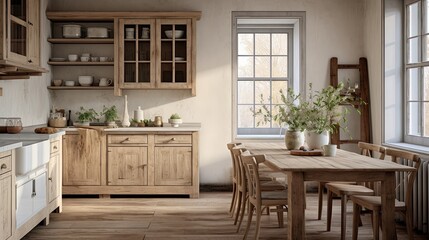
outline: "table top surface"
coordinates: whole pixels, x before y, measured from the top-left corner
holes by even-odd
[[[416,171],[415,168],[395,163],[389,160],[381,160],[372,158],[355,153],[339,149],[337,149],[337,153],[335,157],[319,156],[299,156],[291,155],[284,145],[284,143],[247,143],[243,146],[254,155],[264,155],[267,162],[266,165],[277,170],[283,171],[310,172],[314,171],[318,172],[361,171],[376,172],[399,171]]]

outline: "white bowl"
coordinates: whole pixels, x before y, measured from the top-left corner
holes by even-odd
[[[76,62],[78,59],[78,55],[76,54],[69,54],[68,56],[68,60],[71,62]]]
[[[91,86],[93,82],[93,76],[79,76],[78,79],[79,84],[82,86]]]
[[[75,81],[72,81],[68,80],[70,81],[65,81],[65,86],[74,86],[75,85]]]
[[[175,38],[180,38],[184,35],[184,31],[182,30],[175,30]],[[166,37],[170,39],[174,38],[173,37],[173,31],[171,30],[166,30],[165,33]]]

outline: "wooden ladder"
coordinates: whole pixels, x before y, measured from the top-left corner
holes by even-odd
[[[359,64],[338,64],[338,57],[332,57],[330,61],[330,84],[335,87],[338,85],[338,70],[345,69],[355,69],[359,70],[360,75],[359,80],[359,88],[353,93],[354,101],[350,103],[354,107],[360,111],[360,139],[340,139],[341,132],[339,126],[336,130],[331,136],[331,144],[337,144],[339,149],[341,144],[356,144],[360,141],[371,143],[371,137],[370,104],[369,83],[367,58],[359,58]]]

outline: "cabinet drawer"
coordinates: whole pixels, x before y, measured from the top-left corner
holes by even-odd
[[[108,139],[108,143],[111,144],[125,144],[123,145],[132,144],[146,144],[148,141],[147,135],[109,135]]]
[[[8,157],[0,158],[0,175],[8,172],[11,171],[12,167],[12,157],[10,156],[6,156]]]
[[[156,135],[155,138],[155,143],[158,144],[191,144],[192,142],[192,136],[190,135]]]
[[[50,153],[52,154],[58,152],[60,148],[60,142],[58,141],[52,141],[50,145]]]

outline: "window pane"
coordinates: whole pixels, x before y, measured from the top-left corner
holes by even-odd
[[[419,78],[419,74],[420,68],[411,68],[413,69],[408,69],[408,84],[409,88],[408,97],[409,100],[418,100],[420,99],[419,95],[420,96]]]
[[[253,57],[238,57],[238,77],[253,77]]]
[[[279,105],[273,105],[273,110],[272,108],[273,116],[277,114],[279,111]],[[278,122],[274,121],[272,123],[272,127],[275,128],[279,128],[281,127]]]
[[[253,34],[238,34],[238,55],[253,55],[253,48],[254,50],[253,41]]]
[[[422,37],[422,61],[429,61],[429,36],[427,35]]]
[[[252,105],[238,105],[238,116],[237,114],[238,120],[238,128],[253,128],[254,124],[254,120],[253,113],[251,109],[254,106]]]
[[[272,55],[288,55],[288,34],[272,34]]]
[[[255,57],[255,77],[270,77],[270,57]]]
[[[429,136],[429,103],[424,103],[424,132],[424,136],[427,137]]]
[[[253,88],[253,81],[239,81],[238,84],[238,96],[237,101],[238,99],[238,104],[252,104],[254,103],[254,99],[253,94],[254,93]]]
[[[256,128],[269,128],[270,126],[270,121],[269,121],[265,123],[264,122],[264,117],[260,115],[256,115],[258,116],[255,116]],[[255,106],[256,110],[256,111],[260,111],[258,110],[262,108],[262,106],[261,105],[257,105]],[[268,109],[270,108],[269,104],[268,106],[267,105]]]
[[[412,37],[418,35],[419,33],[419,23],[420,13],[419,9],[420,7],[420,3],[418,2],[408,6],[408,37]]]
[[[420,103],[412,102],[408,104],[409,108],[408,110],[409,112],[408,116],[409,122],[408,131],[410,135],[415,135],[420,136],[421,131],[420,116]]]
[[[408,63],[415,63],[419,62],[419,39],[421,38],[417,37],[408,40]]]
[[[425,0],[423,3],[423,8],[424,12],[423,17],[424,15],[423,23],[424,27],[423,32],[423,34],[428,33],[429,33],[429,13],[428,15],[429,11],[429,1],[427,0]]]
[[[286,97],[287,93],[288,81],[273,81],[272,84],[272,103],[275,104],[283,104],[283,102],[281,99],[280,89],[281,90],[283,90],[283,92]]]
[[[255,34],[255,55],[270,55],[270,34]]]
[[[424,67],[423,70],[424,70],[423,87],[423,91],[424,97],[423,95],[423,100],[428,101],[429,99],[429,67]]]
[[[273,78],[278,77],[284,77],[284,78],[288,77],[288,57],[272,57],[272,76]]]
[[[256,97],[255,103],[259,104],[261,103],[266,104],[270,104],[270,100],[271,96],[270,91],[271,93],[270,85],[270,81],[256,81],[255,84],[255,99]],[[262,95],[262,100],[261,98]]]

